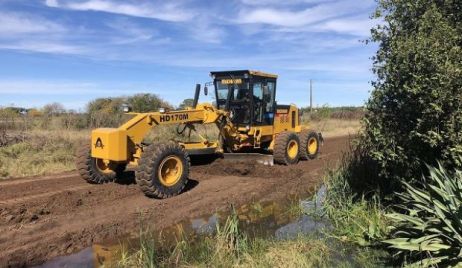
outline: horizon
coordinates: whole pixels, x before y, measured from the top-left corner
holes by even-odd
[[[278,74],[277,98],[280,103],[293,103],[301,107],[309,106],[309,79],[314,81],[314,106],[363,106],[373,88],[370,83],[373,79],[371,58],[377,49],[376,44],[366,44],[360,41],[369,38],[370,28],[378,23],[369,18],[376,6],[375,0],[368,0],[359,5],[354,0],[295,0],[287,3],[271,0],[237,0],[215,3],[187,0],[170,3],[159,1],[146,1],[84,0],[77,1],[59,0],[14,1],[5,0],[0,3],[0,66],[3,71],[0,75],[0,107],[13,106],[29,108],[38,108],[53,102],[62,103],[66,109],[83,110],[88,102],[94,98],[127,96],[142,92],[154,94],[177,107],[184,99],[193,97],[195,84],[209,82],[209,71],[240,69],[253,69]],[[201,100],[207,102],[211,99],[201,95]]]

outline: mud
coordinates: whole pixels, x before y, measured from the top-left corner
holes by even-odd
[[[280,166],[266,167],[251,161],[232,163],[221,159],[193,161],[190,184],[181,195],[165,200],[158,200],[146,198],[134,183],[132,171],[127,172],[124,179],[116,183],[101,185],[86,184],[75,172],[63,173],[51,176],[22,178],[0,182],[0,267],[12,267],[36,265],[57,256],[75,253],[100,241],[113,240],[118,237],[138,234],[141,225],[149,224],[151,228],[162,229],[186,219],[226,209],[232,204],[239,206],[252,202],[277,199],[291,194],[295,195],[310,191],[319,183],[326,168],[334,166],[341,157],[341,153],[348,148],[349,137],[327,138],[318,159],[299,163],[294,166]]]
[[[262,177],[269,177],[273,178],[284,177],[288,176],[291,178],[296,178],[302,176],[304,172],[303,166],[299,165],[289,167],[283,166],[266,166],[252,160],[248,161],[235,161],[231,162],[227,160],[222,159],[218,159],[208,165],[194,167],[194,171],[202,175],[216,175],[221,176],[225,175],[234,176]]]

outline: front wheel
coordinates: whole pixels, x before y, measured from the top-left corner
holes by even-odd
[[[114,181],[116,178],[122,174],[126,167],[126,164],[122,164],[95,158],[91,157],[91,144],[86,144],[78,149],[76,155],[76,167],[79,173],[83,179],[90,183],[97,184],[101,184]]]
[[[190,160],[186,151],[176,143],[172,142],[162,143],[152,144],[147,147],[142,154],[136,174],[136,179],[137,183],[146,196],[162,199],[174,196],[180,193],[185,187],[188,181],[190,164]]]

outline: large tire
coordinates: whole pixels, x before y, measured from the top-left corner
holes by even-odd
[[[273,157],[276,164],[286,165],[290,165],[298,163],[300,152],[300,141],[298,135],[294,132],[285,131],[278,134],[275,141],[274,150],[274,155]]]
[[[315,132],[313,131],[305,130],[300,133],[300,145],[301,143],[300,152],[300,159],[303,160],[314,159],[318,157],[320,146],[320,139],[319,135]]]
[[[179,144],[172,142],[166,143],[158,143],[152,144],[145,148],[140,160],[138,168],[136,172],[136,181],[146,196],[161,199],[172,197],[180,193],[185,187],[188,181],[190,164],[190,159],[186,151]]]
[[[116,178],[122,174],[126,167],[126,164],[121,164],[113,163],[105,164],[102,160],[91,157],[91,147],[90,143],[86,143],[78,148],[76,154],[76,167],[79,173],[83,179],[90,183],[95,184],[101,184],[114,181]]]

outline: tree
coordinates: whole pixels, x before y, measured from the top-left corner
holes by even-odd
[[[65,109],[63,105],[59,103],[55,102],[54,102],[44,106],[42,109],[43,114],[47,116],[53,116],[61,114],[65,112]]]
[[[185,98],[179,106],[179,109],[185,109],[187,107],[192,107],[194,100],[190,98],[187,98],[186,100]]]
[[[171,105],[156,95],[152,94],[137,94],[132,96],[115,98],[102,98],[96,99],[88,103],[87,106],[88,120],[91,127],[118,127],[121,123],[127,119],[124,115],[122,108],[122,104],[127,104],[131,107],[133,112],[154,112],[159,110],[159,108],[172,108],[172,105]]]
[[[154,94],[143,93],[145,94],[137,94],[133,96],[127,98],[126,101],[133,110],[135,112],[154,112],[159,110],[159,108],[172,108],[172,106],[156,95]]]
[[[372,41],[377,42],[379,47],[375,57],[373,70],[377,77],[373,83],[374,89],[367,105],[367,114],[365,118],[365,130],[360,141],[360,146],[365,153],[371,168],[368,174],[380,186],[382,191],[391,191],[401,185],[400,180],[412,181],[421,178],[425,164],[435,164],[438,159],[447,167],[461,167],[462,141],[462,0],[378,0],[378,9],[373,17],[383,19],[384,24],[372,30]]]
[[[121,109],[122,104],[125,101],[121,98],[100,98],[92,101],[87,104],[88,121],[91,128],[100,127],[116,127],[120,125],[123,113]]]

